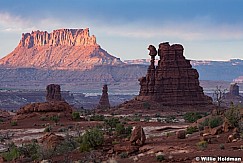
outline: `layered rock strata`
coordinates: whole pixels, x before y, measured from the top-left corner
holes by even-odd
[[[30,33],[23,33],[20,41],[17,47],[9,54],[5,57],[0,60],[0,66],[12,68],[21,67],[25,67],[51,69],[60,69],[65,70],[69,69],[74,70],[84,70],[92,68],[97,65],[119,65],[124,63],[120,59],[113,56],[99,46],[96,41],[96,37],[94,35],[90,36],[88,27],[85,29],[59,29],[49,33],[46,31],[33,31]]]
[[[100,109],[106,109],[110,108],[110,106],[108,94],[108,87],[109,86],[105,85],[104,84],[102,92],[102,96],[101,97],[97,108]]]
[[[159,44],[158,54],[160,58],[156,67],[154,63],[156,53],[154,47],[150,45],[149,47],[151,59],[151,63],[147,71],[147,75],[139,79],[140,83],[140,90],[139,94],[136,98],[137,100],[146,101],[155,101],[160,103],[163,105],[168,105],[172,106],[177,105],[203,105],[212,103],[212,99],[208,96],[204,95],[202,87],[199,86],[199,75],[197,70],[193,69],[191,65],[189,60],[185,59],[183,55],[184,49],[182,45],[178,44],[171,45],[167,42]]]

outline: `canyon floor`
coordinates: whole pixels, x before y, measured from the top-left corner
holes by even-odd
[[[65,138],[69,137],[76,138],[83,134],[85,130],[93,128],[96,126],[101,127],[105,124],[104,120],[92,120],[91,117],[104,115],[102,117],[110,119],[115,118],[119,119],[125,126],[142,126],[146,136],[145,144],[141,146],[132,146],[128,138],[121,138],[116,135],[115,131],[105,135],[104,144],[88,152],[80,152],[78,148],[61,155],[56,154],[46,159],[52,162],[59,162],[64,160],[68,161],[91,162],[124,162],[129,163],[138,162],[142,163],[165,162],[201,162],[195,159],[205,156],[214,157],[236,157],[242,160],[243,152],[243,141],[242,137],[233,142],[228,142],[228,137],[232,134],[232,130],[215,135],[211,135],[210,140],[205,147],[198,145],[202,138],[201,133],[204,131],[198,131],[191,134],[187,134],[185,139],[177,139],[176,131],[185,130],[193,124],[185,122],[183,115],[185,112],[177,112],[153,110],[148,111],[148,109],[141,109],[137,112],[126,113],[122,111],[119,113],[114,109],[111,115],[107,113],[111,111],[110,109],[106,112],[102,111],[97,112],[90,115],[83,116],[77,121],[67,118],[61,118],[55,122],[49,119],[44,119],[43,116],[27,116],[23,119],[17,121],[17,124],[13,125],[13,120],[10,118],[0,123],[0,133],[1,137],[0,150],[2,152],[8,150],[8,144],[12,142],[19,147],[26,143],[30,143],[36,139],[38,143],[48,132],[44,130],[49,126],[51,126],[51,130],[50,132]],[[31,160],[23,157],[12,161],[13,162],[31,162]]]

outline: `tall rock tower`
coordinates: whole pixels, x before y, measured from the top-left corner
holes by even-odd
[[[156,48],[151,45],[149,47],[151,59],[151,64],[148,69],[146,77],[143,77],[139,79],[141,87],[139,94],[135,99],[142,101],[155,101],[167,106],[190,105],[204,105],[212,103],[212,99],[208,96],[204,95],[202,87],[199,86],[199,75],[196,69],[193,69],[191,65],[189,60],[185,59],[183,55],[184,49],[182,45],[178,44],[171,45],[167,42],[159,44],[158,54],[160,58],[157,66],[155,68],[154,61],[155,57],[157,53]]]
[[[109,99],[108,94],[108,88],[106,84],[103,86],[102,95],[101,97],[97,108],[100,109],[109,109],[110,107]]]

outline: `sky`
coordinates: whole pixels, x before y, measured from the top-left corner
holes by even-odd
[[[21,34],[36,30],[52,32],[53,30],[63,28],[90,28],[90,35],[95,35],[97,39],[97,43],[111,54],[123,60],[149,58],[147,47],[151,44],[157,47],[162,42],[170,42],[170,44],[180,43],[184,46],[184,54],[188,59],[205,60],[228,60],[234,58],[238,58],[243,59],[243,0],[20,0],[0,0],[0,59],[12,51],[18,44],[21,38]]]

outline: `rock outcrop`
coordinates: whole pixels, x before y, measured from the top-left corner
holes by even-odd
[[[59,29],[49,33],[46,31],[33,31],[29,33],[22,34],[20,42],[13,52],[8,55],[0,60],[0,65],[4,67],[16,68],[17,67],[25,67],[51,69],[60,69],[65,70],[69,69],[74,70],[84,70],[89,69],[97,65],[118,65],[123,64],[120,59],[113,56],[109,54],[99,46],[96,42],[96,36],[89,36],[89,29],[88,28],[84,29]]]
[[[61,90],[60,85],[55,84],[51,84],[47,86],[46,89],[47,93],[46,97],[46,101],[63,101],[62,97],[61,96]]]
[[[132,132],[131,134],[130,141],[133,145],[133,143],[136,145],[140,145],[140,146],[144,145],[146,138],[143,128],[140,126],[135,126],[135,127]]]
[[[167,42],[159,44],[158,54],[160,58],[158,62],[158,66],[155,66],[154,62],[156,54],[155,49],[150,45],[149,47],[151,59],[151,63],[147,71],[147,76],[139,79],[141,88],[139,94],[135,99],[142,101],[155,101],[167,106],[190,105],[204,105],[212,103],[212,99],[208,96],[204,95],[202,87],[199,86],[199,75],[197,70],[193,69],[191,65],[189,60],[185,59],[183,55],[184,49],[182,45],[178,44],[171,45]]]
[[[66,102],[62,99],[61,94],[61,90],[60,85],[52,84],[51,84],[47,86],[47,94],[46,98],[47,102],[43,102],[31,103],[26,105],[22,107],[17,111],[17,115],[13,118],[16,119],[23,119],[27,117],[32,114],[35,116],[40,114],[44,114],[53,115],[51,114],[57,115],[58,113],[59,117],[64,117],[71,118],[71,115],[73,110],[71,106]]]
[[[225,106],[226,105],[230,106],[232,102],[236,105],[238,104],[242,104],[241,103],[243,100],[243,96],[240,95],[239,89],[239,85],[237,83],[233,83],[230,85],[229,92],[224,94],[223,97],[223,101]]]
[[[106,84],[103,86],[102,95],[101,97],[97,108],[100,109],[109,109],[110,107],[109,99],[108,94],[108,88]]]

